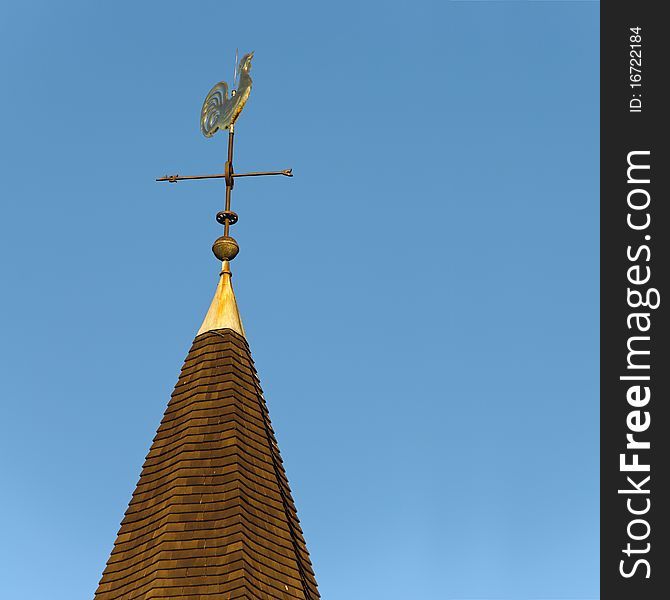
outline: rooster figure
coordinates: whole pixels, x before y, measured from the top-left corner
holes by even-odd
[[[252,80],[249,73],[251,68],[251,61],[253,57],[253,51],[242,57],[239,63],[238,71],[239,75],[239,85],[233,90],[228,98],[228,86],[226,82],[222,81],[216,84],[207,95],[202,107],[200,121],[202,134],[207,137],[211,137],[219,130],[231,129],[242,110],[250,94],[252,84]]]

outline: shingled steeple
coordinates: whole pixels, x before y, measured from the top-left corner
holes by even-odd
[[[234,124],[248,99],[252,83],[249,73],[253,52],[244,56],[239,65],[239,87],[229,96],[226,82],[218,82],[207,95],[201,113],[201,131],[208,138],[220,130],[228,130],[228,149],[224,172],[216,175],[168,176],[157,179],[173,183],[185,179],[224,179],[226,184],[225,209],[215,217],[225,230],[211,248],[223,265],[214,298],[186,359],[178,381],[150,449],[95,596],[97,600],[183,599],[213,600],[246,599],[317,600],[320,596],[282,462],[233,292],[230,264],[240,250],[236,240],[228,234],[239,218],[231,209],[231,194],[236,178],[269,175],[292,176],[292,170],[261,172],[235,173],[233,167]]]
[[[214,300],[187,356],[179,378],[142,469],[141,474],[95,596],[97,600],[127,600],[157,598],[276,599],[315,599],[320,596],[263,395],[237,309],[228,262],[224,262]]]

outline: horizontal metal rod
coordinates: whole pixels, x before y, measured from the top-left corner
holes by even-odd
[[[261,172],[239,173],[233,173],[233,177],[248,177],[270,175],[282,175],[286,176],[291,177],[293,176],[292,169],[282,170],[284,171]]]
[[[155,178],[158,182],[162,181],[173,182],[184,180],[214,179],[225,178],[225,174],[214,174],[212,175],[202,175],[188,176],[172,175],[159,178]],[[281,171],[261,172],[239,173],[232,173],[233,178],[242,177],[249,177],[271,175],[282,175],[290,177],[294,176],[291,169]]]
[[[208,179],[225,178],[225,174],[216,174],[214,175],[208,175],[186,176],[172,175],[159,178],[156,178],[156,181],[163,181],[174,182],[182,180]]]

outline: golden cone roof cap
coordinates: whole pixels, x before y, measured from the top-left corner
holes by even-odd
[[[245,334],[238,308],[232,285],[232,274],[230,270],[230,264],[227,260],[222,262],[222,268],[218,285],[215,294],[208,311],[197,335],[199,335],[209,331],[228,328],[245,337]]]

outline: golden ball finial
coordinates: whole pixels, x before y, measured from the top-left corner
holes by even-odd
[[[239,247],[235,239],[229,236],[221,236],[213,243],[212,250],[217,259],[224,261],[230,261],[234,259],[239,252]]]

